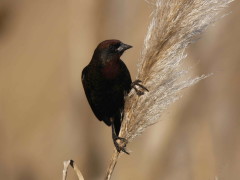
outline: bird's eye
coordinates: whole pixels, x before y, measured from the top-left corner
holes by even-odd
[[[119,49],[120,43],[116,43],[118,44],[110,45],[110,47],[109,48],[111,52],[117,52],[118,47]]]
[[[114,45],[115,49],[119,48],[120,44],[121,43],[118,43]]]
[[[111,49],[109,50],[113,52],[115,49],[114,45],[110,45],[109,49]]]

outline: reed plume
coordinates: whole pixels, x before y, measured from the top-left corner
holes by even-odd
[[[124,112],[124,116],[119,136],[125,138],[130,142],[137,136],[141,134],[145,129],[159,120],[164,111],[171,104],[181,97],[181,90],[191,86],[208,76],[202,75],[198,77],[190,77],[188,67],[183,67],[182,62],[186,56],[185,51],[187,46],[196,40],[197,38],[208,26],[216,21],[220,10],[227,6],[227,5],[234,0],[154,0],[148,2],[153,8],[152,15],[151,13],[152,19],[149,25],[138,66],[138,73],[136,79],[142,80],[143,85],[150,90],[140,97],[132,90],[126,98]],[[106,175],[106,179],[110,179],[118,158],[119,154],[115,149]]]

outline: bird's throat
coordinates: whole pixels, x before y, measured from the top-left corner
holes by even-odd
[[[110,61],[106,63],[105,63],[102,69],[102,74],[105,78],[109,79],[113,79],[117,77],[119,73],[120,70],[119,63],[118,61]]]

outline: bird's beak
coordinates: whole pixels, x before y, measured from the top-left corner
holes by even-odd
[[[121,43],[117,50],[119,53],[122,53],[126,50],[132,48],[132,46],[130,45],[126,45],[128,44]]]

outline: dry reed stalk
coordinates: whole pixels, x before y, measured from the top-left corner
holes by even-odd
[[[138,67],[137,79],[142,80],[142,83],[150,90],[142,96],[138,96],[132,90],[126,98],[124,113],[124,116],[119,136],[124,138],[131,142],[134,138],[142,133],[149,126],[157,122],[164,111],[171,104],[181,97],[180,91],[195,84],[206,77],[205,75],[193,78],[189,77],[187,67],[183,67],[181,63],[184,58],[186,57],[185,52],[186,47],[194,41],[196,40],[197,35],[201,34],[209,25],[216,21],[218,12],[234,0],[154,0],[148,3],[153,6],[152,19],[148,29]],[[111,177],[119,156],[119,153],[115,150],[107,170],[106,179],[109,180]]]

